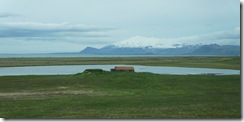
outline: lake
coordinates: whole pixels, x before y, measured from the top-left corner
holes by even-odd
[[[135,72],[148,72],[158,74],[172,74],[179,75],[198,74],[207,74],[226,75],[238,75],[240,74],[240,70],[221,69],[203,68],[196,68],[176,67],[156,66],[150,66],[130,65],[123,65],[117,64],[119,65],[74,65],[54,66],[38,66],[18,67],[1,67],[0,70],[0,76],[9,76],[28,75],[57,75],[70,74],[74,74],[82,72],[86,69],[102,69],[108,71],[116,66],[133,66],[135,70]]]

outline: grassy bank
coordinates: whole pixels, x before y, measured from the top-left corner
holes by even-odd
[[[240,57],[238,56],[212,57],[213,56],[207,57],[198,56],[200,57],[195,57],[191,56],[193,57],[94,57],[66,58],[0,58],[0,67],[24,66],[34,66],[55,65],[76,65],[97,64],[118,64],[139,65],[160,66],[170,66],[187,67],[191,67],[212,68],[233,69],[240,69]]]
[[[147,73],[131,73],[127,72],[115,73],[101,72],[103,73],[88,73],[90,72],[73,75],[38,76],[8,76],[0,77],[0,117],[7,118],[241,118],[240,87],[240,75],[226,76],[202,75],[187,75],[183,76],[179,75],[159,75]]]

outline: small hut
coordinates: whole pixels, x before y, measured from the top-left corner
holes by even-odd
[[[134,67],[130,67],[120,66],[115,66],[115,68],[110,70],[112,71],[110,72],[127,72],[125,71],[130,72],[134,72]]]

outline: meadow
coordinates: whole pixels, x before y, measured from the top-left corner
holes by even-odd
[[[37,76],[10,76],[0,77],[0,116],[4,118],[90,118],[94,119],[107,118],[135,118],[139,119],[143,118],[160,119],[185,118],[189,119],[220,118],[237,119],[241,117],[240,79],[240,75],[226,76],[204,75],[159,75],[147,73],[137,73],[123,72],[115,73],[105,72],[103,73],[82,73],[74,75]]]
[[[49,118],[54,118],[58,119],[63,118],[74,119],[72,118],[85,119],[107,119],[111,118],[118,119],[241,119],[241,82],[240,75],[228,75],[224,76],[212,75],[163,75],[148,73],[122,72],[88,72],[69,75],[57,75],[3,76],[0,77],[0,117],[5,118],[27,118],[32,119]],[[145,59],[141,58],[131,58],[125,59],[115,58],[108,60],[111,58],[73,58],[44,58],[36,59],[24,58],[16,59],[15,66],[40,65],[58,65],[60,64],[71,65],[75,63],[89,64],[98,63],[102,64],[107,63],[116,63],[120,62],[144,65],[157,65],[184,66],[191,65],[193,68],[202,63],[207,65],[200,65],[197,67],[218,67],[234,69],[240,69],[240,57],[188,57],[163,57],[161,58],[149,57]],[[6,62],[2,64],[3,67],[11,64],[11,62]],[[0,62],[6,61],[11,59],[0,59]],[[50,64],[44,63],[46,60]],[[180,65],[175,63],[180,61]]]
[[[97,64],[118,64],[137,65],[158,66],[167,66],[188,67],[209,68],[234,69],[240,69],[240,57],[238,56],[188,56],[184,56],[180,57],[90,57],[58,58],[0,58],[0,67],[6,67],[27,66],[37,66],[58,65],[83,65],[90,64],[88,65]]]

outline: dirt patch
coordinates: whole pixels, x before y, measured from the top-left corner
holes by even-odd
[[[105,95],[97,92],[92,91],[76,90],[72,90],[74,91],[68,90],[70,91],[58,91],[50,92],[52,91],[42,92],[23,92],[7,93],[0,93],[0,98],[34,98],[32,99],[37,98],[46,98],[58,96],[67,95],[79,95],[94,96],[98,96]]]
[[[57,88],[59,89],[67,89],[69,87],[61,86],[59,87]]]

